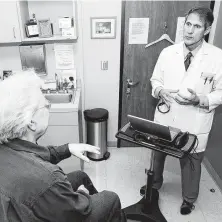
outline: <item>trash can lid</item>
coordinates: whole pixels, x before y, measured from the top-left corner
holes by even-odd
[[[85,110],[84,112],[84,116],[86,121],[99,122],[100,122],[104,121],[108,119],[108,111],[106,109],[100,108],[96,108],[89,110]]]

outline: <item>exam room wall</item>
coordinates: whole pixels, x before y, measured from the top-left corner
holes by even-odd
[[[83,48],[83,67],[84,89],[84,95],[85,99],[84,102],[85,109],[89,109],[101,107],[106,109],[109,111],[108,130],[108,146],[116,146],[116,140],[115,135],[118,128],[118,115],[119,93],[120,48],[121,17],[121,1],[101,0],[97,1],[81,1],[82,34]],[[116,39],[91,39],[90,24],[90,17],[108,17],[111,16],[117,16],[116,29]],[[108,70],[101,70],[101,61],[108,61]]]

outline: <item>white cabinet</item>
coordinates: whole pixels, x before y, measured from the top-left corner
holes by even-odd
[[[38,140],[38,144],[43,146],[54,145],[56,146],[61,145],[68,143],[78,143],[82,142],[82,132],[81,99],[80,90],[77,90],[75,94],[75,100],[74,104],[70,105],[60,104],[52,104],[50,112],[49,123],[48,128],[45,134]],[[84,166],[84,162],[76,157],[72,155],[71,157],[62,161],[58,165],[64,170],[65,174],[75,170],[83,170]]]
[[[0,1],[0,43],[4,43],[21,42],[21,38],[19,22],[18,15],[17,6],[17,2],[15,1]]]
[[[65,113],[55,112],[57,113],[51,112],[53,113],[50,113],[49,125],[47,130],[45,134],[39,139],[38,144],[43,146],[52,145],[56,146],[61,145],[68,143],[79,143],[80,139],[79,138],[79,131],[78,116],[78,112],[73,112]],[[83,170],[84,165],[83,161],[79,160],[76,156],[71,156],[71,157],[62,161],[58,164],[63,170],[66,174],[73,171],[82,169]]]
[[[66,143],[77,143],[82,142],[82,138],[81,140],[82,135],[81,128],[82,130],[81,111],[81,96],[80,89],[77,89],[75,93],[74,103],[72,104],[70,103],[52,104],[50,111],[49,121],[48,128],[45,134],[38,140],[38,144],[43,146],[54,145],[59,146],[57,145],[62,145]]]
[[[59,113],[50,113],[49,125],[47,130],[45,134],[39,139],[38,144],[41,145],[45,146],[50,145],[56,145],[56,146],[65,144],[66,143],[79,143],[79,127],[78,122],[74,121],[79,118],[78,117],[78,112],[65,113],[61,113],[57,112]]]

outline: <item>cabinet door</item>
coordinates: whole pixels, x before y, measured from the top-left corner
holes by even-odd
[[[38,140],[38,144],[43,146],[54,145],[56,146],[61,145],[68,143],[79,143],[79,131],[78,126],[49,126],[45,134]]]
[[[50,112],[49,123],[50,126],[68,126],[72,125],[74,126],[79,124],[78,121],[78,112],[68,112],[64,113],[58,112]]]
[[[52,145],[59,146],[57,145],[62,145],[68,143],[79,143],[79,130],[78,126],[49,126],[45,134],[38,140],[38,144],[43,146]],[[83,163],[83,161],[79,160],[77,157],[73,156],[62,161],[58,164],[63,170],[66,174],[75,170],[79,170],[84,168]]]
[[[16,1],[0,1],[0,43],[19,42],[21,41],[21,37],[19,23],[17,7],[17,5]]]

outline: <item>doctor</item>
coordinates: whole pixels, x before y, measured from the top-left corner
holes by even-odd
[[[209,133],[211,129],[215,108],[222,103],[222,50],[205,42],[204,38],[210,31],[214,19],[212,11],[207,8],[193,8],[187,14],[185,20],[183,37],[184,41],[166,48],[161,52],[151,78],[152,90],[152,95],[156,98],[160,99],[159,106],[157,106],[155,113],[154,121],[165,125],[169,125],[197,135],[198,141],[196,152],[192,154],[192,164],[189,158],[184,158],[180,160],[182,180],[182,192],[183,202],[180,210],[183,215],[191,213],[194,208],[193,204],[197,199],[199,191],[199,187],[201,172],[201,165],[206,147]],[[155,176],[154,181],[154,188],[158,189],[162,186],[163,180],[163,172],[166,155],[163,153],[155,152],[154,167]]]

